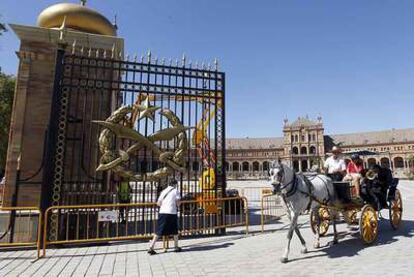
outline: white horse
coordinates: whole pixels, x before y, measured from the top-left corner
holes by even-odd
[[[271,183],[274,189],[274,192],[281,195],[287,208],[287,216],[291,222],[287,237],[288,241],[285,251],[281,259],[283,263],[287,262],[290,249],[290,244],[294,230],[300,240],[302,245],[301,253],[306,253],[307,249],[305,241],[303,238],[297,225],[297,221],[300,214],[310,208],[316,208],[322,204],[333,204],[336,200],[334,188],[331,179],[324,175],[320,174],[312,176],[311,180],[306,180],[304,175],[296,173],[289,167],[283,164],[279,161],[275,161],[271,163],[269,172],[270,174]],[[336,212],[330,209],[331,221],[333,222],[334,236],[333,243],[337,243],[337,235],[335,222]],[[319,232],[316,232],[315,248],[320,248],[319,236]]]

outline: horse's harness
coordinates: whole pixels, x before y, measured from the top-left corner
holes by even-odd
[[[299,178],[298,173],[297,175],[294,171],[292,180],[289,182],[280,187],[279,189],[282,190],[286,188],[291,185],[290,189],[285,193],[282,193],[283,200],[286,202],[286,199],[290,197],[296,193],[297,192],[299,192],[309,197],[309,202],[307,206],[306,210],[309,210],[313,201],[317,202],[318,204],[326,206],[328,202],[329,204],[330,198],[330,194],[326,182],[323,181],[324,184],[327,191],[328,199],[323,199],[325,200],[321,201],[314,196],[313,193],[314,189],[314,185],[312,183],[309,179],[309,178],[302,174],[301,173]],[[301,177],[302,179],[306,185],[308,191],[303,191],[299,189],[298,188],[298,179],[300,179]],[[284,170],[283,166],[282,164],[282,169],[284,173]]]

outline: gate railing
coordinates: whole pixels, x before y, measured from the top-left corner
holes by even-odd
[[[0,230],[0,247],[37,246],[39,256],[41,230],[43,221],[42,213],[38,207],[1,207],[0,212],[0,220],[4,222],[0,225],[6,227],[2,230]]]
[[[220,229],[241,226],[245,226],[245,233],[248,234],[249,218],[249,214],[248,201],[246,197],[228,197],[224,198],[220,198],[197,200],[181,201],[180,204],[181,208],[180,221],[181,230],[180,235],[193,235],[203,233],[212,233]]]
[[[52,206],[45,211],[43,229],[42,257],[46,256],[46,248],[50,245],[55,245],[112,241],[143,239],[148,239],[152,237],[156,229],[156,224],[158,217],[158,209],[156,203],[111,204]],[[246,234],[248,233],[248,205],[246,197],[230,197],[210,199],[181,201],[179,210],[180,232],[181,236],[205,234],[213,234],[216,230],[244,225]],[[61,217],[60,221],[59,230],[55,230],[56,235],[50,236],[51,228],[49,222],[52,216]]]
[[[264,225],[267,223],[271,222],[271,221],[280,219],[286,212],[282,204],[281,197],[275,194],[269,193],[268,194],[264,194],[261,198],[261,227],[262,233],[264,230]]]
[[[133,203],[129,204],[112,204],[80,205],[52,206],[45,210],[43,232],[43,256],[46,256],[46,249],[48,245],[66,244],[73,243],[83,243],[113,241],[151,238],[154,232],[158,211],[156,203]],[[63,218],[63,223],[59,230],[55,230],[57,235],[49,236],[50,231],[48,222],[52,215]]]

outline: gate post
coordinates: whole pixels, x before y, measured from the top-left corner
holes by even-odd
[[[57,132],[59,121],[58,115],[60,110],[61,89],[64,64],[64,59],[66,44],[59,42],[56,53],[55,70],[51,106],[50,115],[45,138],[45,148],[43,160],[44,160],[44,168],[41,188],[40,209],[43,214],[50,205],[51,201],[51,193],[53,189],[53,185],[55,165],[55,160],[57,136]]]

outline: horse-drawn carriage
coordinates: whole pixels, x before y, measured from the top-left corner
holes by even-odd
[[[378,216],[381,210],[388,209],[390,226],[396,231],[399,227],[401,222],[403,205],[400,191],[397,189],[398,179],[392,177],[389,183],[382,187],[379,187],[378,178],[373,172],[367,171],[361,181],[361,191],[356,194],[354,185],[352,181],[332,182],[337,196],[337,205],[320,205],[311,210],[310,217],[311,228],[314,233],[319,232],[320,237],[327,233],[332,218],[330,212],[333,209],[342,213],[344,219],[347,224],[359,226],[359,230],[360,236],[364,243],[369,244],[374,242],[378,235]]]
[[[273,161],[270,166],[269,174],[274,193],[281,195],[287,209],[287,215],[291,223],[288,231],[286,247],[280,262],[287,263],[290,250],[290,244],[293,234],[297,235],[302,245],[302,254],[307,252],[306,242],[302,236],[298,223],[298,217],[311,207],[311,227],[315,234],[314,248],[320,248],[320,236],[326,233],[331,222],[334,230],[333,243],[338,243],[336,224],[336,218],[340,212],[349,225],[358,225],[362,240],[368,244],[374,242],[378,235],[378,215],[382,209],[388,209],[391,226],[394,230],[399,227],[402,217],[402,200],[400,192],[397,188],[398,180],[393,178],[390,170],[382,168],[376,168],[362,174],[362,181],[357,183],[353,177],[351,182],[333,182],[331,178],[323,174],[315,173],[310,176],[301,173],[297,173],[290,167],[278,161]]]

